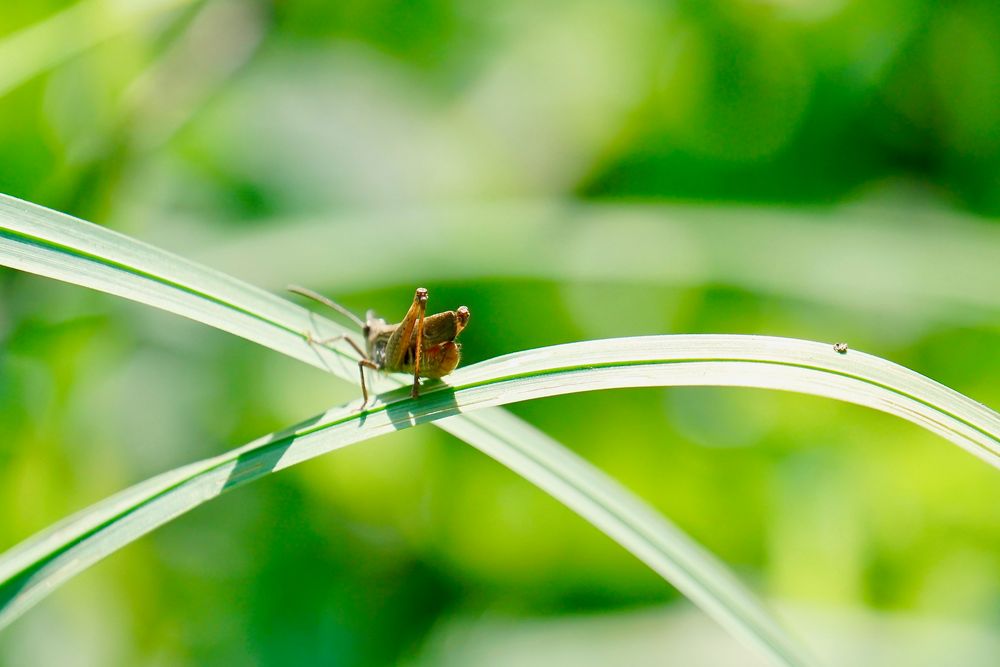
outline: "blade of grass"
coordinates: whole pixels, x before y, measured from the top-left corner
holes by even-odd
[[[339,327],[288,302],[222,275],[96,226],[10,198],[0,197],[0,263],[101,290],[169,310],[248,338],[353,380],[355,367],[342,347],[320,349],[307,345],[301,332],[307,329],[323,336],[343,332]],[[655,556],[663,561],[653,567],[740,638],[781,664],[803,663],[802,653],[766,614],[753,597],[706,553],[639,501],[570,452],[507,415],[491,410],[446,421],[442,426],[490,454],[558,498],[649,563]],[[158,478],[98,505],[1,557],[4,572],[18,578],[44,559],[38,549],[50,555],[60,553],[116,517],[129,515],[168,487],[181,483],[199,464]],[[615,501],[616,532],[607,527],[610,520],[600,510]],[[950,428],[937,428],[968,438],[961,428],[945,420]],[[775,373],[764,386],[781,386],[783,380]],[[671,569],[678,566],[692,574],[688,581]],[[586,371],[587,362],[575,370],[598,378],[597,371]],[[638,362],[625,367],[630,374],[647,364]],[[555,377],[544,372],[534,380]],[[723,582],[715,589],[706,582]]]
[[[0,195],[0,264],[89,287],[152,305],[225,330],[332,372],[352,382],[357,382],[355,352],[344,342],[325,347],[308,344],[306,331],[325,338],[352,332],[297,305],[221,273],[206,268],[120,234],[20,200]],[[826,369],[832,383],[836,376],[863,378],[873,386],[897,386],[899,395],[920,397],[928,406],[938,406],[943,413],[965,415],[970,423],[988,423],[995,413],[964,396],[893,363],[854,351],[846,355],[835,354],[830,346],[821,363],[801,350],[795,349],[797,364]],[[701,354],[721,343],[720,355],[727,340],[784,341],[775,338],[698,336],[690,347],[691,354]],[[995,451],[987,444],[958,436],[960,429],[952,429],[944,436],[995,465]],[[482,364],[461,369],[450,377],[454,383],[477,368],[493,368]],[[773,354],[776,361],[789,351],[763,346],[761,354]],[[578,358],[580,366],[600,367],[602,358]],[[785,387],[773,377],[767,385],[747,385],[800,390],[792,383]],[[893,413],[912,420],[917,412],[909,410]],[[920,425],[945,434],[930,422]],[[842,393],[833,397],[851,401],[852,397]],[[990,433],[988,425],[978,430]]]
[[[97,226],[16,199],[0,196],[0,263],[146,303],[226,330],[356,382],[356,365],[349,348],[308,346],[301,332],[308,330],[323,338],[346,332],[343,328],[296,305],[234,279]],[[660,564],[655,569],[742,641],[778,664],[809,664],[797,642],[790,638],[747,590],[718,561],[644,503],[558,443],[502,411],[490,410],[444,422],[441,427],[486,453],[539,486],[599,528],[609,524],[600,498],[613,498],[622,505],[616,513],[617,531],[607,533],[635,554],[656,554]],[[179,483],[189,473],[174,471],[84,511],[0,558],[4,580],[39,564],[118,516],[125,516],[168,487]],[[690,580],[671,579],[670,563],[683,563]],[[119,547],[108,540],[104,554]],[[644,551],[637,552],[633,544],[644,544]],[[721,583],[713,588],[703,581]],[[540,461],[529,455],[546,455]]]
[[[578,511],[676,586],[731,631],[781,663],[802,664],[804,655],[785,646],[781,632],[725,570],[703,567],[709,555],[601,473],[552,442],[517,444],[528,431],[508,414],[490,424],[469,420],[466,413],[508,403],[575,392],[624,387],[703,385],[752,386],[796,391],[850,401],[894,414],[939,433],[997,465],[1000,460],[1000,415],[907,369],[859,352],[847,359],[825,344],[790,339],[750,336],[673,335],[592,341],[524,351],[471,366],[454,373],[451,385],[440,383],[417,400],[406,398],[406,387],[381,395],[365,413],[344,405],[284,432],[273,434],[225,454],[168,473],[128,490],[31,539],[0,557],[0,627],[12,620],[63,581],[158,526],[236,486],[344,446],[388,432],[446,418],[461,438],[485,431],[494,437],[479,447]]]

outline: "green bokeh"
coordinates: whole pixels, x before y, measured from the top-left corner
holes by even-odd
[[[0,61],[0,191],[105,224],[278,291],[285,282],[306,282],[357,310],[399,317],[417,280],[430,288],[434,307],[470,306],[474,319],[463,336],[465,364],[519,349],[588,338],[675,332],[754,333],[840,341],[905,364],[997,409],[1000,397],[1000,243],[992,217],[1000,214],[1000,7],[992,2],[809,0],[726,2],[258,2],[214,0],[124,19],[105,7],[75,27],[85,35],[101,22],[122,21],[115,35],[48,65],[38,50]],[[0,634],[0,664],[436,664],[472,626],[500,618],[517,623],[589,617],[632,619],[635,610],[682,604],[677,594],[603,535],[520,478],[445,434],[423,427],[331,455],[233,492],[96,565]],[[511,408],[647,498],[768,598],[847,613],[852,619],[919,618],[988,635],[1000,627],[1000,480],[988,466],[914,426],[858,407],[786,393],[703,388],[623,391],[553,398]],[[154,474],[225,450],[356,396],[355,389],[238,339],[140,306],[13,271],[0,272],[0,551],[100,498]],[[35,1],[0,11],[0,50],[46,22],[69,4]],[[785,617],[814,646],[831,629]],[[507,239],[490,264],[463,259],[496,239]],[[42,31],[41,48],[56,51],[69,37]],[[4,77],[19,67],[34,74],[4,88]],[[436,225],[437,213],[467,218],[465,225]],[[802,242],[830,250],[803,261]],[[407,240],[436,252],[406,256]],[[559,222],[531,222],[552,206]],[[927,285],[917,278],[940,269],[944,277]],[[318,228],[334,241],[315,247]],[[955,247],[977,254],[967,266]]]

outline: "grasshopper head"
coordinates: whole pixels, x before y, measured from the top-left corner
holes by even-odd
[[[380,365],[384,363],[385,351],[386,346],[395,326],[387,324],[384,319],[376,317],[374,311],[369,310],[366,315],[366,322],[362,329],[366,344],[366,348],[369,358]]]

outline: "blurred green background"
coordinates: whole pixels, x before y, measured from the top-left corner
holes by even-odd
[[[104,224],[278,292],[289,282],[308,284],[358,310],[399,318],[418,284],[430,288],[432,308],[470,307],[473,321],[463,335],[465,364],[528,347],[599,337],[681,332],[755,333],[835,341],[900,362],[996,409],[1000,404],[1000,228],[991,217],[1000,215],[1000,5],[986,0],[761,0],[738,2],[581,2],[148,0],[4,2],[0,16],[0,191]],[[141,540],[72,581],[0,635],[0,665],[338,664],[347,665],[755,664],[743,649],[609,539],[515,475],[443,433],[424,426],[339,452],[229,494]],[[852,405],[778,392],[692,388],[607,392],[550,399],[511,408],[637,491],[728,564],[822,657],[844,664],[993,664],[1000,651],[1000,478],[987,465],[915,426]],[[241,340],[145,307],[36,277],[0,269],[0,551],[96,500],[157,473],[217,453],[357,396],[356,388]]]

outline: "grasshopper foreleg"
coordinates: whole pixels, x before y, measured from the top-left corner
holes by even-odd
[[[317,345],[326,346],[332,343],[341,340],[345,340],[363,359],[368,357],[357,342],[347,334],[343,334],[321,339],[315,338],[311,332],[307,330],[303,334],[306,339],[307,344],[311,345],[315,344]]]
[[[360,410],[364,410],[368,402],[368,393],[367,389],[364,368],[370,368],[377,371],[381,370],[380,366],[374,362],[366,358],[361,358],[358,363],[361,386],[363,394],[363,401]]]
[[[427,289],[419,288],[416,293],[416,300],[418,304],[418,320],[416,325],[416,329],[414,359],[414,376],[413,386],[411,392],[411,397],[418,398],[420,385],[420,368],[423,345],[423,338],[427,298]]]

